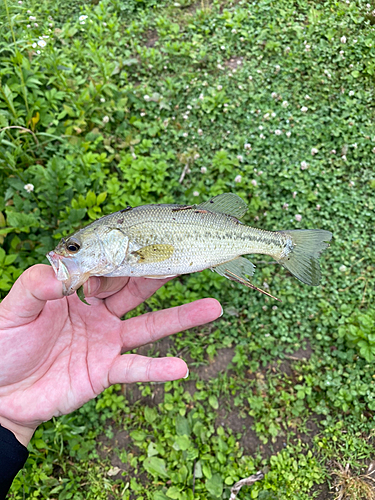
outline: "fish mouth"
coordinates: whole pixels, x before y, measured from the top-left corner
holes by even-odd
[[[57,280],[61,281],[63,285],[63,295],[66,296],[73,294],[88,278],[88,276],[84,275],[80,271],[73,261],[53,251],[50,251],[46,256],[50,263],[56,275]]]
[[[54,251],[50,251],[46,256],[55,272],[56,276],[56,278],[60,281],[64,281],[69,280],[70,277],[69,272],[66,266],[63,261],[63,256],[57,255]]]

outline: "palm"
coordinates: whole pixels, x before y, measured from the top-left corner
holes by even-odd
[[[165,281],[141,279],[113,278],[105,282],[106,292],[90,299],[91,307],[82,303],[76,295],[61,298],[61,284],[56,281],[50,266],[35,266],[29,270],[29,279],[20,277],[21,283],[17,284],[0,306],[0,350],[3,354],[0,375],[0,410],[2,416],[20,425],[34,427],[51,417],[71,412],[100,393],[113,383],[158,380],[163,381],[183,377],[187,371],[184,361],[174,358],[151,359],[136,355],[121,355],[121,353],[175,332],[215,319],[220,314],[220,306],[212,298],[175,308],[121,321],[121,317],[151,295]]]

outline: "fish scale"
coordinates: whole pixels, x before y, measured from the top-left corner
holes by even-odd
[[[61,241],[54,251],[47,255],[56,272],[57,276],[64,284],[64,293],[69,296],[91,276],[124,276],[161,278],[194,272],[209,268],[228,278],[254,288],[247,277],[254,273],[255,266],[241,255],[262,254],[270,255],[303,282],[312,285],[318,285],[321,277],[318,256],[327,247],[332,235],[329,231],[315,230],[267,231],[244,225],[239,219],[243,216],[247,209],[245,202],[234,193],[225,193],[200,204],[190,206],[172,205],[146,205],[133,208],[129,207],[118,212],[103,217]]]

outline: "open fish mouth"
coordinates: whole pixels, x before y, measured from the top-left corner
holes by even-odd
[[[60,256],[53,251],[52,251],[47,254],[47,257],[53,268],[55,272],[56,276],[59,281],[66,281],[70,279],[70,275],[68,270],[66,266],[62,260],[63,258],[64,257]]]
[[[68,296],[74,293],[79,287],[85,283],[89,277],[91,273],[82,273],[79,266],[76,262],[61,255],[51,250],[46,256],[55,272],[57,279],[63,283],[63,295]],[[65,259],[66,263],[63,263]]]

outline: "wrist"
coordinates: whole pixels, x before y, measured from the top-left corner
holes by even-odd
[[[36,428],[19,425],[12,421],[0,415],[0,425],[5,428],[9,430],[14,434],[18,441],[26,447],[29,443],[36,429]]]

